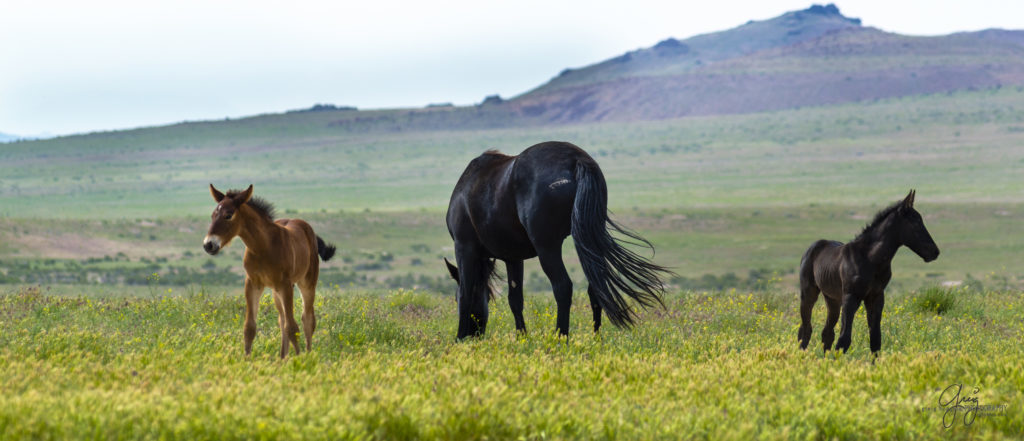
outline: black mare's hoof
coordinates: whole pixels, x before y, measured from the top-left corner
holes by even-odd
[[[456,340],[459,341],[463,341],[469,338],[483,337],[484,333],[484,328],[478,328],[471,331],[461,331],[457,333]]]

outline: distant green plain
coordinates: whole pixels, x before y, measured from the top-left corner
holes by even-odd
[[[210,182],[223,189],[255,185],[256,193],[277,205],[281,217],[304,217],[350,261],[333,263],[339,270],[354,271],[361,257],[391,255],[387,265],[364,272],[372,281],[407,274],[441,277],[440,257],[452,255],[443,217],[450,191],[467,161],[489,148],[512,154],[544,140],[566,140],[585,148],[599,161],[610,185],[610,207],[618,218],[650,238],[657,250],[655,260],[690,278],[763,270],[789,277],[805,248],[818,237],[849,241],[878,210],[917,188],[917,205],[944,254],[927,266],[905,249],[897,256],[895,286],[914,287],[995,273],[1014,284],[1024,276],[1020,256],[1024,248],[1019,222],[1024,215],[1024,92],[1019,88],[1004,88],[745,115],[714,116],[650,122],[622,122],[551,127],[534,126],[494,129],[436,130],[415,125],[415,111],[291,113],[0,145],[0,261],[97,258],[122,252],[131,259],[156,259],[197,267],[209,259],[198,250],[213,205],[206,188]],[[495,118],[483,109],[442,110],[450,124],[472,127],[476,118]],[[240,244],[214,264],[239,268]]]

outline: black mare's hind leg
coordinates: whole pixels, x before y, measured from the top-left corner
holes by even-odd
[[[821,334],[821,339],[823,346],[823,351],[827,351],[831,350],[835,337],[834,329],[839,317],[841,308],[839,299],[825,296],[825,300],[827,309],[827,315],[824,327]]]
[[[870,335],[870,347],[873,354],[877,355],[881,345],[881,338],[880,323],[882,315],[882,311],[884,306],[884,294],[880,292],[874,295],[870,301],[865,301],[865,305]]]
[[[526,328],[523,316],[523,260],[507,260],[506,267],[509,288],[508,299],[509,305],[514,318],[517,331],[526,333]]]
[[[488,299],[489,293],[487,287],[489,274],[484,274],[487,262],[485,257],[473,246],[469,245],[456,244],[455,248],[460,280],[458,300],[459,325],[457,335],[460,340],[469,336],[484,335],[488,318]]]
[[[601,317],[602,313],[600,305],[597,302],[593,286],[588,286],[588,295],[593,314],[594,330],[595,334],[599,331],[601,324]]]
[[[538,256],[543,270],[551,282],[554,295],[557,305],[557,329],[561,335],[568,336],[569,332],[569,318],[572,300],[572,282],[563,263],[561,253],[561,241],[544,247],[537,247]]]
[[[812,331],[811,319],[814,306],[819,296],[820,290],[812,281],[801,280],[801,304],[800,308],[801,320],[801,325],[798,331],[799,344],[801,349],[807,349]]]

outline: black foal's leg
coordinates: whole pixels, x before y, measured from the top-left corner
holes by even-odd
[[[523,316],[523,260],[507,260],[506,267],[509,288],[508,299],[509,305],[514,318],[516,328],[518,332],[526,333],[526,328]]]
[[[822,330],[821,337],[822,347],[825,352],[831,350],[835,337],[835,326],[840,316],[841,306],[839,299],[837,299],[825,296],[827,315],[824,326]]]
[[[850,348],[852,337],[852,330],[853,320],[857,310],[862,302],[861,297],[857,292],[846,292],[844,295],[841,316],[841,326],[840,333],[836,346],[836,350],[841,350],[845,353]]]
[[[545,248],[538,250],[538,256],[543,270],[551,282],[558,309],[557,314],[557,328],[560,334],[567,337],[569,333],[569,319],[572,300],[572,282],[564,266],[561,255],[561,242]]]
[[[827,311],[827,317],[821,335],[821,340],[823,347],[823,351],[827,351],[831,350],[835,337],[835,333],[834,329],[840,315],[841,307],[839,299],[831,298],[825,295],[825,299]]]
[[[799,344],[801,349],[807,349],[812,331],[811,319],[814,306],[819,296],[819,291],[818,287],[809,282],[801,280],[801,305],[800,309],[801,319],[801,325],[798,331]]]
[[[884,294],[879,293],[869,302],[865,301],[865,305],[867,316],[867,320],[870,333],[870,347],[873,355],[877,355],[881,345],[881,340],[880,323],[882,315],[882,311],[884,306]]]
[[[601,317],[602,313],[601,308],[596,299],[593,286],[588,286],[588,295],[593,314],[594,331],[596,334],[599,330],[601,325]]]

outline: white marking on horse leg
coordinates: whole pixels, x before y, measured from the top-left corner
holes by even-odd
[[[512,288],[516,288],[517,285],[515,281],[510,281],[510,287]]]
[[[550,184],[549,185],[549,189],[554,189],[559,186],[571,183],[572,182],[568,179],[564,178],[556,181]]]

